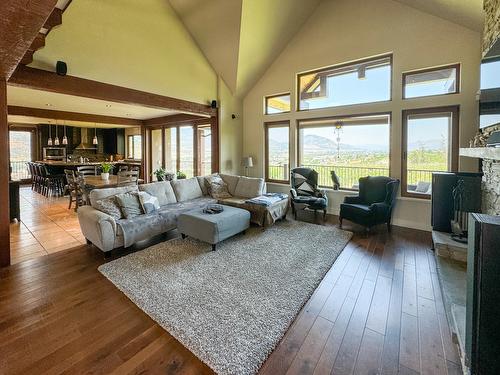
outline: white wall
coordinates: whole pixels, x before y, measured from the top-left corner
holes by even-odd
[[[296,123],[297,119],[376,112],[392,112],[391,139],[391,176],[401,178],[401,113],[403,109],[452,105],[460,105],[460,144],[465,147],[477,128],[477,105],[475,94],[479,87],[480,34],[471,30],[391,0],[324,0],[277,59],[243,100],[243,155],[253,155],[256,165],[251,171],[252,176],[264,176],[264,134],[263,125],[264,121],[290,120],[292,137],[291,150],[292,155],[291,166],[296,166]],[[382,54],[393,52],[393,64],[392,101],[388,102],[357,105],[302,112],[295,112],[296,73]],[[458,62],[462,64],[461,90],[459,94],[438,97],[418,98],[403,101],[401,95],[402,90],[401,75],[406,71]],[[394,224],[420,229],[430,229],[430,202],[411,198],[399,198],[393,218]],[[292,95],[292,110],[289,114],[263,116],[263,96],[288,90]],[[344,195],[353,193],[329,191],[330,212],[337,214]],[[460,158],[460,169],[473,171],[477,169],[476,161]],[[268,190],[288,190],[287,186],[268,184]]]

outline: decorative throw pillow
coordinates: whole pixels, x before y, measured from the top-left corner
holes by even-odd
[[[223,199],[232,197],[233,196],[229,193],[227,184],[223,181],[221,177],[217,175],[213,175],[211,176],[207,176],[205,179],[208,192],[212,198],[217,199]]]
[[[122,218],[123,217],[120,208],[117,203],[114,196],[112,196],[99,200],[95,201],[94,205],[93,206],[94,208],[111,216],[116,220],[118,220]]]
[[[142,208],[140,203],[139,198],[137,193],[123,193],[115,196],[116,201],[120,208],[123,215],[126,219],[130,219],[136,216],[143,214]]]
[[[147,214],[152,213],[159,209],[160,207],[159,201],[157,197],[151,195],[146,192],[139,192],[138,195],[141,206],[144,213]]]

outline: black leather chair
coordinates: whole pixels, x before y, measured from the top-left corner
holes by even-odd
[[[386,223],[390,232],[391,216],[395,203],[400,180],[383,176],[367,177],[359,178],[359,196],[346,196],[340,208],[339,222],[341,228],[343,219],[346,219],[366,227],[367,231],[372,227],[379,224]]]
[[[292,213],[294,214],[294,218],[297,219],[297,211],[307,209],[314,210],[315,214],[318,210],[323,212],[323,220],[325,220],[328,206],[328,200],[326,194],[319,190],[317,186],[318,184],[318,174],[314,169],[298,167],[291,170],[291,199]]]

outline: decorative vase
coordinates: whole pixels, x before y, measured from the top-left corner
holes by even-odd
[[[108,180],[109,178],[109,172],[107,173],[101,173],[101,179],[104,180]]]

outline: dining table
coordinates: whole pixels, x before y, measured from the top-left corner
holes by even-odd
[[[140,180],[138,181],[134,178],[123,177],[115,175],[111,175],[106,179],[104,179],[100,176],[86,175],[88,176],[84,176],[84,182],[85,186],[88,191],[95,189],[111,188],[140,182]]]

